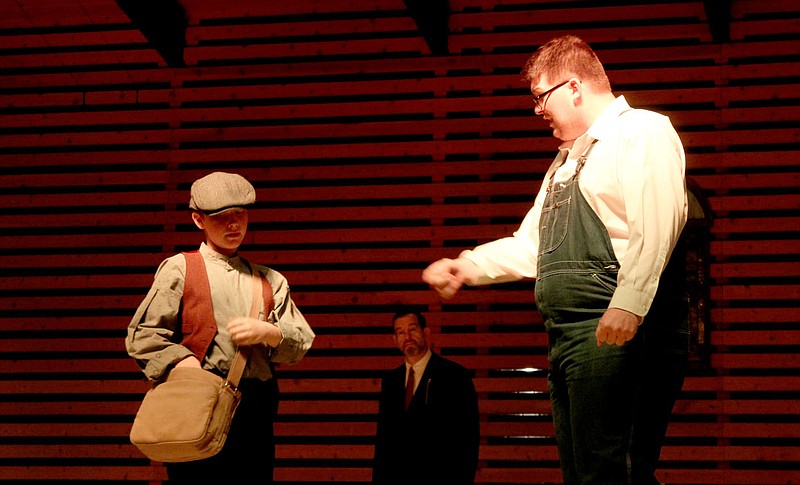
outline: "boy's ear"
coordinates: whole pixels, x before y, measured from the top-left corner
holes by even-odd
[[[192,212],[191,217],[192,215],[192,219],[195,224],[199,229],[204,230],[205,226],[203,218],[201,214],[197,212]]]

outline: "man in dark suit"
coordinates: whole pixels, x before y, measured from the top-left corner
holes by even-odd
[[[461,485],[474,483],[477,466],[480,435],[478,403],[471,372],[462,366],[431,351],[430,346],[430,331],[422,314],[418,312],[402,310],[393,316],[394,341],[405,358],[404,364],[386,373],[382,380],[376,443],[373,468],[373,485],[413,484],[418,485]]]

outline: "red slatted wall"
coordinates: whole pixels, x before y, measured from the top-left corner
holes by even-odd
[[[713,212],[706,265],[705,358],[696,361],[669,431],[661,479],[680,484],[800,484],[800,188],[800,5],[790,0],[733,0],[729,43],[713,41],[702,1],[610,2],[503,0],[451,0],[449,55],[433,57],[402,1],[298,0],[291,2],[188,0],[187,67],[170,67],[112,0],[22,0],[0,4],[0,405],[0,480],[44,480],[158,483],[166,474],[127,443],[127,432],[146,384],[123,348],[125,328],[162,258],[200,243],[186,210],[190,182],[210,170],[238,171],[253,181],[259,196],[244,254],[287,275],[294,297],[318,335],[313,349],[300,365],[282,368],[277,480],[287,483],[368,483],[380,371],[399,364],[388,324],[394,303],[409,303],[427,311],[439,351],[475,370],[482,418],[480,484],[560,482],[546,390],[546,343],[529,282],[466,290],[458,299],[443,305],[419,280],[427,263],[512,232],[530,205],[556,145],[545,127],[533,118],[529,91],[520,80],[519,69],[536,47],[553,36],[574,32],[596,47],[616,89],[634,104],[669,113],[687,147],[688,173]]]

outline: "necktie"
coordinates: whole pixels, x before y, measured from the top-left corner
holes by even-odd
[[[413,397],[415,380],[414,368],[410,366],[406,385],[405,400],[405,409],[407,410]]]

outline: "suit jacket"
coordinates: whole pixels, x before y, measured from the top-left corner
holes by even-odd
[[[405,384],[405,364],[391,370],[382,378],[377,431],[373,469],[373,483],[377,485],[412,484],[462,485],[474,483],[477,468],[480,434],[477,396],[472,379],[472,372],[460,365],[433,352],[407,411],[404,408]]]

